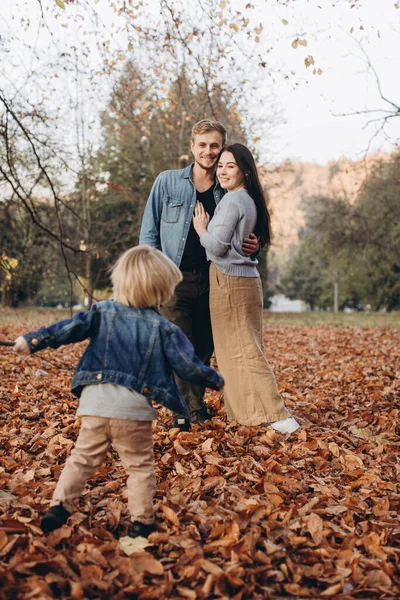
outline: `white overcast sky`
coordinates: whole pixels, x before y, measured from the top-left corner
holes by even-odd
[[[288,158],[322,163],[345,156],[355,158],[362,156],[379,125],[368,122],[382,113],[347,116],[338,116],[359,111],[388,108],[380,98],[376,81],[367,63],[367,56],[379,76],[383,95],[400,106],[400,8],[396,9],[394,0],[364,0],[357,2],[322,0],[299,0],[288,4],[285,8],[273,9],[282,38],[274,50],[274,57],[280,59],[285,68],[293,70],[299,79],[299,85],[293,91],[282,86],[277,91],[283,108],[284,124],[274,131],[274,161]],[[391,150],[394,141],[400,139],[400,116],[395,119],[387,130],[392,139],[387,141],[384,135],[380,135],[372,142],[372,149],[382,148]],[[309,54],[314,57],[316,67],[322,70],[322,76],[312,75],[310,66],[307,70],[302,61]],[[297,35],[308,42],[307,47],[291,48],[291,42]],[[274,4],[257,0],[266,21],[268,17],[264,6]],[[289,23],[285,27],[279,26],[279,21],[282,17]]]
[[[363,155],[378,126],[367,122],[381,113],[339,116],[357,111],[387,108],[386,104],[380,99],[376,82],[367,64],[366,55],[378,73],[383,94],[400,106],[400,9],[395,8],[395,0],[310,0],[288,0],[285,5],[276,0],[225,0],[228,4],[245,12],[245,5],[251,1],[253,20],[263,23],[263,32],[260,38],[260,52],[272,46],[273,50],[265,54],[268,64],[281,73],[293,73],[286,79],[278,75],[272,84],[270,76],[260,80],[254,110],[260,111],[261,120],[269,118],[272,111],[261,100],[270,101],[272,90],[277,122],[269,138],[260,141],[260,156],[269,161],[278,162],[288,159],[324,163],[344,156],[355,159]],[[1,0],[0,26],[6,26],[6,16],[22,10],[27,17],[30,11],[37,13],[37,0]],[[391,150],[395,140],[400,138],[400,116],[386,129],[392,139],[388,140],[381,134],[373,142],[371,150],[379,148]],[[93,1],[93,7],[106,19],[115,19],[106,0]],[[313,55],[316,69],[322,69],[322,75],[312,75],[312,67],[305,68],[304,60],[307,55]],[[67,18],[68,11],[73,9],[72,5],[60,13],[61,20],[57,25],[59,34],[68,34],[69,29],[60,29],[61,21]],[[297,37],[307,40],[307,47],[292,48],[292,42]],[[216,10],[220,10],[220,1],[215,1]],[[118,39],[122,47],[126,47],[126,41]],[[145,6],[156,6],[155,0]],[[45,4],[56,0],[41,0]],[[14,19],[14,27],[20,20]]]

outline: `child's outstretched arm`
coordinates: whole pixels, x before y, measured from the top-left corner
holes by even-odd
[[[62,345],[79,342],[92,336],[97,330],[100,319],[100,313],[95,303],[87,313],[82,312],[77,314],[72,318],[54,323],[48,327],[42,327],[39,329],[25,334],[17,338],[13,348],[17,353],[24,354],[34,353],[48,347],[55,349]]]
[[[212,368],[203,364],[195,354],[194,348],[189,340],[177,326],[171,324],[171,327],[165,332],[164,347],[172,369],[180,378],[195,383],[205,385],[211,389],[218,390],[222,388],[224,384],[224,378]]]

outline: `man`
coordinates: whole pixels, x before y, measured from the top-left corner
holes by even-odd
[[[190,339],[197,355],[205,364],[209,364],[213,351],[213,343],[209,307],[209,265],[205,252],[193,227],[192,220],[196,201],[200,201],[211,218],[224,192],[216,180],[215,169],[218,156],[226,141],[226,130],[220,122],[204,118],[192,128],[191,149],[195,162],[184,169],[165,171],[158,176],[151,190],[143,217],[139,243],[152,245],[160,249],[180,267],[184,279],[176,288],[174,297],[160,309],[163,315],[178,326]],[[204,422],[213,415],[203,400],[205,387],[178,380],[179,388],[188,405],[192,423]],[[247,256],[258,251],[259,245],[255,235],[251,233],[251,238],[244,240],[243,251]],[[178,415],[173,420],[174,425],[186,430],[191,426],[185,418]]]

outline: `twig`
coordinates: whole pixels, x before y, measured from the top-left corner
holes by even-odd
[[[32,357],[39,358],[43,361],[57,368],[62,370],[66,370],[70,371],[73,370],[73,367],[64,367],[57,364],[53,362],[42,356],[33,355],[29,355]],[[15,342],[3,340],[0,340],[0,346],[11,347],[15,346]]]

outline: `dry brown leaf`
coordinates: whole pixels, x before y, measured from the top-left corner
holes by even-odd
[[[203,559],[198,562],[201,567],[206,573],[210,573],[216,575],[223,573],[223,569],[214,563],[213,564],[210,560]]]
[[[386,588],[390,589],[392,585],[391,579],[384,571],[379,569],[371,570],[367,575],[365,579],[365,585],[368,587],[382,589]]]
[[[176,512],[168,506],[163,504],[161,507],[161,509],[166,519],[174,525],[179,527],[179,519]]]
[[[125,536],[119,539],[119,546],[123,552],[129,556],[136,553],[142,553],[145,548],[152,544],[145,538],[140,536],[133,538],[129,536]]]
[[[89,481],[67,526],[45,537],[38,526],[45,511],[62,468],[80,429],[75,414],[78,402],[69,393],[70,378],[81,349],[76,345],[29,357],[25,361],[8,351],[1,355],[2,375],[0,381],[1,439],[0,484],[7,501],[0,503],[0,549],[3,597],[46,597],[48,591],[67,600],[83,600],[89,594],[119,599],[130,596],[140,599],[225,597],[240,600],[248,598],[378,596],[400,597],[399,553],[400,531],[398,520],[400,491],[398,377],[400,358],[400,329],[284,326],[270,322],[266,339],[269,359],[288,407],[304,426],[288,438],[268,427],[263,429],[225,422],[223,392],[207,392],[206,402],[220,413],[206,424],[195,425],[188,434],[169,428],[172,419],[162,407],[153,429],[158,488],[156,498],[157,530],[149,536],[152,554],[142,551],[129,557],[120,551],[114,530],[124,532],[129,519],[125,472],[113,452]],[[49,366],[47,378],[34,377],[42,356],[72,370],[66,371]],[[20,322],[9,324],[4,339],[13,339],[25,330]]]
[[[201,451],[205,453],[211,452],[214,441],[215,441],[213,437],[211,437],[201,444]]]
[[[164,568],[161,562],[157,560],[150,554],[146,552],[136,553],[131,555],[130,559],[131,559],[134,570],[138,573],[146,572],[153,575],[163,575],[164,571]]]
[[[317,515],[311,512],[307,519],[307,527],[315,543],[315,544],[319,545],[323,538],[323,522],[321,518]]]
[[[327,597],[332,596],[336,596],[341,592],[343,587],[342,583],[337,583],[327,588],[322,592],[319,594],[324,597],[327,596]]]

